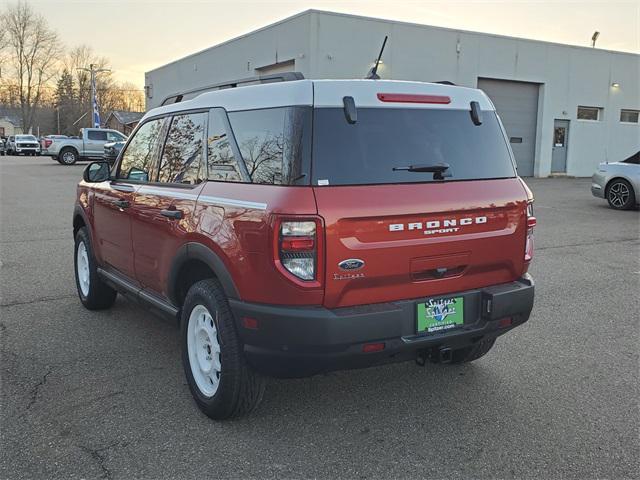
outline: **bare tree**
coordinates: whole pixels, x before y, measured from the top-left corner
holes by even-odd
[[[9,66],[8,76],[12,78],[18,89],[21,109],[23,131],[29,132],[33,125],[35,112],[42,99],[43,88],[56,73],[57,58],[61,50],[61,45],[56,33],[49,28],[44,17],[32,10],[31,6],[23,1],[12,5],[0,17],[0,23],[4,26],[5,34],[8,38],[8,59],[5,63]]]

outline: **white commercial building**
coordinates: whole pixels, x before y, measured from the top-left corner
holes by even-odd
[[[389,37],[379,72],[383,79],[431,81],[449,81],[462,86],[480,87],[492,99],[506,127],[521,175],[543,177],[555,173],[589,177],[600,161],[620,161],[640,149],[640,55],[429,26],[320,11],[310,10],[178,60],[146,73],[147,108],[153,108],[175,93],[235,79],[288,71],[299,71],[307,78],[363,78],[371,67],[385,36]]]

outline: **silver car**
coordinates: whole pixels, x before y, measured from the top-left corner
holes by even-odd
[[[594,196],[601,198],[606,198],[610,206],[615,209],[624,210],[635,208],[640,205],[640,152],[638,152],[621,162],[609,163],[601,163],[592,177],[592,182],[591,191]]]

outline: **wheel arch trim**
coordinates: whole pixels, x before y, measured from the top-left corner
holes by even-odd
[[[222,259],[213,251],[203,244],[194,242],[189,242],[182,245],[177,251],[171,266],[168,277],[167,294],[170,300],[177,305],[177,283],[179,274],[182,267],[187,261],[194,260],[200,261],[209,267],[217,277],[221,284],[227,297],[234,299],[241,299],[231,275]]]
[[[72,224],[76,224],[75,223],[76,218],[81,217],[82,221],[84,222],[85,226],[89,226],[90,224],[82,207],[78,205],[77,204],[74,208],[73,215],[73,219]]]

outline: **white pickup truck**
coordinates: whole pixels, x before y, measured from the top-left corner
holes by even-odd
[[[110,142],[125,141],[126,137],[118,131],[109,129],[85,128],[81,129],[79,138],[52,138],[47,140],[41,154],[50,156],[55,160],[64,165],[74,165],[78,160],[95,159],[101,159],[104,152],[104,144]]]

